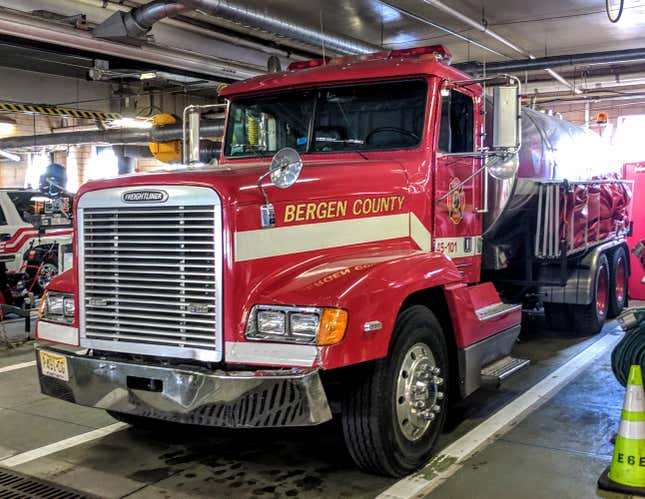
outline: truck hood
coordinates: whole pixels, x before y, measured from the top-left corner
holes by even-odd
[[[408,184],[404,166],[396,160],[373,160],[360,158],[353,160],[305,160],[301,175],[296,184],[287,189],[280,189],[273,185],[267,176],[263,183],[267,194],[276,211],[276,226],[286,223],[317,222],[402,211],[407,197]],[[269,160],[198,169],[178,170],[149,174],[138,174],[85,183],[79,191],[78,198],[87,192],[117,187],[132,186],[192,185],[214,188],[220,196],[225,210],[233,210],[232,216],[238,221],[238,230],[259,228],[260,223],[259,206],[265,202],[257,185],[258,178],[269,169]]]

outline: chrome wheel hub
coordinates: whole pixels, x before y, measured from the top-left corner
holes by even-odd
[[[396,393],[396,414],[399,427],[405,437],[411,441],[415,441],[422,437],[430,427],[433,421],[441,410],[440,402],[445,395],[439,390],[443,382],[441,370],[437,367],[435,359],[429,347],[423,343],[417,343],[406,352],[398,374]]]

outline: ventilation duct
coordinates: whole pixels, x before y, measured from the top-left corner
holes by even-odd
[[[589,64],[606,64],[645,60],[645,48],[638,48],[613,51],[609,51],[568,55],[561,55],[530,59],[486,63],[485,67],[479,63],[469,62],[455,65],[462,71],[473,73],[483,73],[484,69],[489,73],[498,72],[510,72],[540,70],[551,67],[566,66],[573,66]]]
[[[127,12],[117,12],[93,30],[95,37],[135,44],[140,44],[152,26],[160,20],[194,10],[199,10],[210,15],[247,27],[257,29],[315,47],[342,54],[360,54],[376,52],[383,49],[379,46],[366,43],[355,39],[322,32],[299,25],[286,19],[272,15],[266,12],[244,6],[232,1],[218,0],[156,0]]]
[[[32,147],[60,145],[70,145],[100,143],[111,144],[124,144],[158,142],[166,142],[178,140],[182,140],[182,125],[170,125],[148,129],[118,129],[57,133],[17,137],[12,137],[0,139],[0,149],[14,149]],[[219,137],[223,136],[223,120],[210,120],[201,122],[200,131],[200,138]]]

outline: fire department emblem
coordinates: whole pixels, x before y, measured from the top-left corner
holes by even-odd
[[[447,204],[449,219],[455,224],[459,224],[463,219],[463,212],[465,204],[465,194],[461,185],[461,180],[456,177],[451,180],[449,187],[450,194],[447,198]]]

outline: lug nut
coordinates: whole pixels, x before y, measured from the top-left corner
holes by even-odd
[[[433,374],[438,374],[440,373],[440,369],[437,367],[433,367],[431,370]]]
[[[423,401],[418,401],[413,405],[418,409],[424,409],[426,406],[425,402]]]
[[[439,391],[437,392],[436,393],[436,399],[438,400],[442,400],[444,397],[444,393]]]
[[[443,384],[444,380],[443,378],[436,376],[433,378],[433,382],[434,384],[439,386]]]
[[[428,411],[426,411],[420,414],[420,416],[424,419],[430,421],[434,420],[436,416],[435,413]]]
[[[434,413],[436,413],[440,412],[441,409],[440,406],[435,404],[435,405],[432,406],[431,409]]]
[[[422,382],[417,382],[415,387],[411,390],[415,393],[418,394],[422,394],[426,392],[427,390],[427,384]]]

